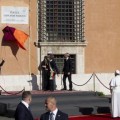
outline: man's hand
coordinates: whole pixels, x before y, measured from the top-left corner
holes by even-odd
[[[44,65],[41,67],[46,68],[46,66]]]
[[[68,75],[70,75],[70,72],[68,72]]]

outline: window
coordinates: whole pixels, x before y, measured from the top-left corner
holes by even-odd
[[[55,60],[58,68],[60,72],[61,74],[62,72],[64,61],[64,55],[62,54],[55,54],[54,57]],[[72,74],[75,74],[76,72],[76,55],[75,54],[71,54],[70,57],[70,58],[72,62]]]
[[[59,37],[61,38],[63,37],[67,38],[65,42],[75,42],[77,41],[75,39],[76,38],[78,38],[78,32],[81,36],[78,42],[84,41],[82,36],[84,36],[84,21],[83,4],[83,0],[49,0],[38,0],[39,11],[42,11],[42,14],[39,14],[39,12],[38,13],[39,18],[38,21],[38,28],[40,32],[38,34],[39,39],[41,40],[39,41],[47,41],[43,39],[46,38],[47,38],[48,42],[59,42],[60,39],[56,39]],[[55,36],[57,30],[57,35],[61,35],[62,36],[58,36],[53,39],[53,37],[51,39],[48,33],[52,30],[53,32],[52,31],[53,36]],[[40,37],[41,32],[42,34],[43,32],[46,37],[42,38]],[[76,27],[75,27],[76,25],[79,30],[77,31],[75,31]],[[66,31],[65,34],[62,34],[62,31]],[[45,28],[42,28],[43,24]],[[50,41],[48,40],[53,40],[54,41]],[[69,30],[69,31],[67,30],[68,28]],[[82,29],[82,31],[80,30]],[[53,22],[54,21],[56,22]],[[68,26],[70,27],[67,27]],[[82,28],[81,27],[82,25]]]

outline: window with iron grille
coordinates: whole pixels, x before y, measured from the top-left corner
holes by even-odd
[[[61,74],[62,72],[62,71],[64,63],[64,55],[63,54],[59,55],[61,54],[55,54],[54,56],[54,60],[55,60],[58,68],[60,72]],[[74,54],[70,55],[70,57],[72,64],[72,73],[75,74],[76,72],[76,66],[75,68],[76,64],[76,56],[77,55]]]
[[[77,42],[84,42],[84,17],[83,0],[38,0],[38,37],[40,42]]]

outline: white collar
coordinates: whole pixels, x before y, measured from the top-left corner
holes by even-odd
[[[53,59],[50,59],[50,63],[52,60]]]
[[[28,108],[29,107],[28,103],[22,100],[21,102]]]
[[[65,59],[68,60],[70,58],[68,57]]]
[[[56,117],[58,110],[58,108],[57,108],[53,111],[52,112],[55,116]]]

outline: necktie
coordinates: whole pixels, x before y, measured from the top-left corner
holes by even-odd
[[[50,120],[54,120],[53,114],[54,115],[52,111],[50,114]]]
[[[30,111],[30,106],[28,106],[28,110]]]

